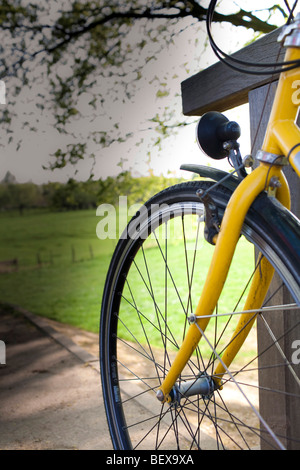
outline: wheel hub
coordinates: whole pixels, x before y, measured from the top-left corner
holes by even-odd
[[[170,397],[171,399],[170,404],[180,404],[181,399],[186,398],[197,395],[206,400],[210,399],[213,395],[217,387],[214,381],[209,375],[205,373],[201,373],[196,379],[183,382],[174,386],[170,393]],[[159,401],[163,401],[163,394],[160,389],[157,393],[157,398]]]

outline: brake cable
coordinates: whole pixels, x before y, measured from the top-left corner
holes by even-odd
[[[230,56],[220,49],[215,42],[212,36],[211,31],[211,25],[216,5],[218,0],[211,0],[207,11],[206,24],[207,32],[210,43],[213,50],[218,59],[225,64],[235,70],[240,72],[255,75],[263,75],[280,73],[286,71],[291,70],[300,66],[300,60],[296,59],[291,61],[272,63],[258,63],[243,61],[234,57]],[[299,0],[295,0],[292,10],[286,2],[289,13],[289,17],[286,24],[289,24],[293,18],[293,14]],[[272,68],[272,70],[265,70],[261,71],[255,70],[250,70],[246,67],[268,68]],[[238,65],[240,65],[247,68],[238,67]]]

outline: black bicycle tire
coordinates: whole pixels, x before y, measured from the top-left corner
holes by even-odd
[[[112,301],[116,284],[116,279],[119,275],[118,270],[130,261],[139,247],[139,242],[133,242],[129,239],[124,238],[119,240],[110,264],[103,294],[100,325],[100,358],[102,389],[106,413],[113,446],[117,450],[123,450],[130,449],[130,439],[123,425],[123,413],[118,396],[118,379],[116,367],[113,359],[115,355],[114,345],[111,336],[111,316],[108,308]],[[269,258],[268,247],[270,247],[275,257],[292,276],[294,284],[298,286],[299,296],[296,300],[300,305],[300,250],[299,243],[300,225],[298,220],[267,197],[266,193],[262,193],[252,206],[246,218],[243,231],[250,240],[255,242],[264,254]],[[194,181],[173,186],[159,193],[150,199],[145,205],[149,210],[152,204],[157,204],[182,202],[190,200],[199,202],[196,192],[200,187],[208,190],[212,183],[200,181]],[[224,210],[231,196],[231,191],[219,185],[210,192],[221,214]],[[283,233],[283,223],[289,226],[287,233]],[[295,237],[297,237],[297,242],[295,247]],[[274,263],[274,259],[269,260]],[[283,210],[284,214],[279,213]],[[292,245],[295,249],[291,250]],[[128,265],[125,270],[129,269]]]

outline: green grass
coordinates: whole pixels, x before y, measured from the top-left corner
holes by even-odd
[[[117,240],[99,240],[95,232],[99,220],[95,210],[66,212],[60,213],[32,211],[21,216],[17,213],[0,213],[0,261],[17,258],[19,263],[18,271],[0,272],[0,301],[19,305],[36,314],[91,331],[98,332],[102,293],[108,266]],[[233,282],[223,302],[223,308],[229,310],[235,300],[235,289],[240,287],[243,278],[247,279],[254,252],[247,250],[247,241],[241,238],[241,246],[236,256],[237,261],[233,266]],[[148,246],[145,251],[152,275],[152,284],[155,291],[156,301],[162,312],[165,306],[164,290],[161,286],[164,282],[164,264],[154,239],[147,241]],[[188,302],[187,293],[179,290],[186,285],[185,257],[185,253],[178,248],[181,246],[179,237],[168,244],[168,260],[175,281],[185,306]],[[182,337],[182,321],[177,321],[183,314],[178,305],[178,299],[170,278],[168,278],[168,314],[176,337]],[[208,267],[208,263],[203,265],[202,261],[213,248],[202,241],[197,256],[197,265],[195,269],[193,298],[199,298]],[[155,316],[155,307],[140,278],[133,270],[132,274],[136,295],[135,302],[149,311],[149,315]],[[131,306],[127,305],[126,322],[136,335],[140,334],[134,329],[140,325]],[[124,328],[120,327],[120,334],[129,339],[133,339]],[[192,263],[193,250],[188,252],[190,266]],[[141,267],[145,279],[147,275],[145,267]],[[195,241],[188,241],[193,247]],[[153,334],[153,343],[157,342]]]
[[[155,240],[146,241],[144,253],[139,252],[128,276],[123,293],[121,314],[122,322],[119,326],[118,335],[132,342],[136,337],[140,343],[146,345],[145,332],[143,326],[147,326],[147,332],[152,345],[158,347],[162,345],[162,337],[160,331],[160,327],[164,328],[164,318],[167,311],[168,325],[172,332],[174,349],[176,349],[175,342],[180,345],[182,341],[182,336],[185,326],[185,312],[194,313],[206,278],[214,248],[205,241],[199,234],[198,247],[193,276],[193,283],[191,297],[188,292],[188,278],[186,268],[186,254],[181,236],[177,240],[167,241],[167,254],[169,270],[165,270],[165,264],[161,252],[165,253],[165,241],[160,239],[161,251],[157,248],[157,244]],[[231,312],[235,309],[242,310],[246,297],[247,289],[245,289],[244,295],[240,298],[253,271],[254,257],[253,248],[243,236],[239,241],[226,284],[218,303],[218,314]],[[220,335],[226,324],[226,332],[220,342],[220,351],[232,335],[239,317],[235,315],[227,326],[229,316],[224,316],[214,320],[210,321],[206,331],[212,343],[214,342],[215,326]],[[187,251],[188,268],[190,277],[193,264],[194,250]],[[191,249],[195,247],[195,239],[191,230],[191,238],[186,240]],[[209,346],[206,346],[207,353],[211,352]],[[235,304],[240,300],[239,306]],[[151,274],[151,286],[149,280]]]
[[[0,213],[0,261],[17,258],[19,267],[16,272],[0,273],[0,301],[17,304],[37,314],[93,331],[98,331],[100,306],[103,286],[108,266],[115,244],[115,240],[99,240],[96,235],[96,227],[99,220],[96,216],[96,210],[57,213],[33,211],[21,216],[17,213]]]

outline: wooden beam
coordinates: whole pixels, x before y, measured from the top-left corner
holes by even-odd
[[[219,62],[202,71],[182,82],[181,86],[183,109],[183,114],[191,116],[200,116],[209,111],[216,111],[223,112],[234,107],[248,102],[248,95],[249,91],[270,82],[270,75],[265,75],[261,76],[244,74],[234,70]],[[232,56],[245,61],[260,63],[273,63],[278,61],[278,53],[279,55],[279,60],[283,61],[285,51],[277,41],[281,29],[277,29],[234,54]],[[273,75],[271,81],[278,80],[278,75]]]
[[[283,360],[276,346],[271,347],[271,338],[261,317],[258,317],[257,324],[258,355],[259,401],[259,410],[274,432],[282,436],[286,436],[282,441],[288,450],[299,449],[299,443],[290,438],[297,435],[297,431],[300,427],[300,409],[293,401],[300,391],[298,385],[291,375],[290,370],[285,367],[274,367],[274,365],[282,364]],[[253,155],[261,148],[275,96],[277,86],[275,82],[270,86],[264,86],[249,92],[249,100],[251,135]],[[293,341],[300,339],[299,311],[296,309],[287,311],[275,312],[263,315],[276,338],[280,339],[279,343],[287,358],[291,357]],[[286,305],[295,301],[285,288],[278,289],[282,284],[282,280],[275,273],[267,298],[272,300],[267,305]],[[300,201],[299,197],[300,187],[300,180],[291,167],[287,166],[284,171],[291,189],[292,211],[299,218],[300,216]],[[261,451],[270,449],[263,433],[261,443]],[[292,365],[298,377],[300,376],[300,365]],[[273,393],[269,390],[277,390]]]

